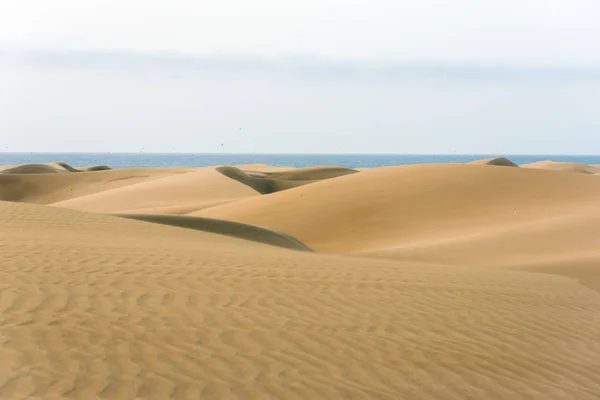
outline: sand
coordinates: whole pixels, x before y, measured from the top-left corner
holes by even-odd
[[[470,163],[470,164],[491,165],[499,166],[518,167],[518,165],[510,160],[504,157],[499,157],[495,158],[492,158],[480,160],[477,160]]]
[[[549,170],[580,173],[589,174],[595,174],[600,173],[600,166],[596,165],[591,165],[583,164],[572,162],[558,162],[550,160],[545,160],[547,161],[543,161],[522,165],[522,167],[527,168],[544,169]]]
[[[580,168],[500,168],[497,163],[482,162],[473,164],[421,165],[354,170],[341,167],[277,168],[261,165],[195,168],[70,170],[59,164],[45,165],[62,172],[26,167],[0,176],[0,399],[486,399],[600,399],[600,208],[600,177],[590,173],[571,173]]]

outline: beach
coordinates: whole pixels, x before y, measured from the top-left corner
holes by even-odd
[[[488,159],[467,163],[421,164],[372,168],[336,166],[285,167],[262,164],[151,168],[111,168],[107,166],[77,166],[59,163],[0,166],[0,399],[599,399],[600,387],[600,165],[546,161],[517,165],[507,159]]]

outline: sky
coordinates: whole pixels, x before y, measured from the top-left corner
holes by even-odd
[[[494,2],[477,0],[309,0],[291,2],[279,0],[168,1],[22,0],[0,2],[0,151],[32,152],[115,152],[370,153],[600,154],[600,53],[597,49],[600,27],[594,17],[600,14],[598,0],[507,0]]]

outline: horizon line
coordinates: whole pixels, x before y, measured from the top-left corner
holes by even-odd
[[[311,156],[315,155],[332,156],[356,155],[361,156],[367,156],[371,155],[380,156],[477,156],[572,156],[595,156],[600,157],[600,153],[501,153],[476,153],[472,152],[468,153],[461,153],[457,152],[447,153],[422,153],[418,152],[410,153],[321,153],[314,152],[308,153],[280,152],[231,152],[227,153],[213,152],[142,152],[120,151],[88,152],[90,151],[64,151],[44,152],[32,151],[34,152],[18,151],[0,151],[0,154],[17,154],[21,155],[30,154],[70,154],[79,154],[98,155],[111,154],[134,155],[219,155],[223,156],[230,155],[288,155]]]

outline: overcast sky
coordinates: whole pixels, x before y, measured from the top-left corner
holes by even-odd
[[[600,3],[596,0],[507,0],[501,1],[461,0],[308,0],[291,2],[279,0],[168,1],[22,0],[0,2],[0,151],[96,151],[215,152],[478,153],[600,153],[600,54],[598,50]]]

